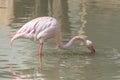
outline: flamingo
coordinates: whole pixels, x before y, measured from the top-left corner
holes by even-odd
[[[82,35],[80,36],[75,36],[71,39],[64,45],[61,41],[60,32],[60,30],[58,22],[55,18],[51,17],[44,16],[46,17],[39,17],[32,20],[28,22],[15,33],[14,34],[11,39],[10,43],[11,47],[13,45],[13,41],[19,38],[23,38],[28,39],[35,41],[40,41],[39,53],[40,57],[42,56],[42,52],[43,46],[44,41],[50,38],[54,38],[55,41],[58,47],[62,49],[66,49],[68,48],[72,45],[74,41],[79,40],[83,42],[93,55],[95,53],[95,49],[93,45],[92,41],[91,41],[87,39],[86,38],[86,37]]]

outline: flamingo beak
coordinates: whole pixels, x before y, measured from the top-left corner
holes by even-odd
[[[95,49],[93,45],[89,45],[88,48],[91,52],[91,54],[95,54]]]

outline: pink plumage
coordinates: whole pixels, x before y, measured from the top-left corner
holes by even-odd
[[[59,32],[58,29],[57,23],[56,19],[55,19],[51,17],[39,17],[41,18],[37,18],[32,20],[27,23],[21,28],[16,32],[11,40],[12,43],[13,41],[14,40],[18,38],[27,38],[33,40],[37,40],[41,38],[44,38],[53,37],[53,35],[56,31]]]

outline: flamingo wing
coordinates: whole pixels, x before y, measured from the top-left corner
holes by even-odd
[[[13,42],[13,41],[18,38],[27,38],[33,40],[37,40],[41,38],[42,37],[47,37],[45,38],[50,37],[51,37],[57,28],[57,23],[56,19],[55,19],[51,17],[40,17],[35,19],[34,19],[30,21],[27,23],[16,32],[13,36],[11,40],[11,46]]]

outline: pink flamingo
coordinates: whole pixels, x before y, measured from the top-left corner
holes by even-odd
[[[39,40],[40,41],[40,45],[39,54],[41,58],[42,54],[42,50],[44,41],[49,38],[54,38],[55,41],[58,47],[62,49],[65,49],[69,47],[73,44],[74,41],[79,40],[80,40],[85,44],[92,54],[96,53],[95,52],[94,46],[93,45],[91,41],[86,39],[86,37],[82,35],[80,36],[74,36],[69,42],[64,45],[61,41],[60,34],[59,25],[56,19],[52,17],[41,17],[34,19],[30,21],[27,23],[15,33],[12,37],[11,41],[10,42],[11,47],[12,45],[14,40],[20,38],[25,38],[35,41]]]

